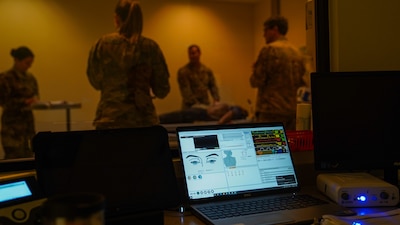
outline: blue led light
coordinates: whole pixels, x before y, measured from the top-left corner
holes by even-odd
[[[364,202],[367,200],[366,196],[362,195],[360,196],[359,197],[358,195],[357,200]]]

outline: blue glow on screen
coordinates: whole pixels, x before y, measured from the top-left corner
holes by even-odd
[[[19,182],[15,182],[7,184],[0,185],[0,203],[12,200],[29,196],[33,195],[32,194],[26,182],[27,181],[17,181]]]

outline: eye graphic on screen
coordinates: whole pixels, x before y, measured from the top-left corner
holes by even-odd
[[[206,156],[206,163],[214,164],[216,163],[218,158],[218,154],[214,153],[212,154],[210,154]]]
[[[217,161],[219,156],[217,153],[213,153],[205,156],[204,159],[201,157],[197,155],[189,155],[185,157],[189,160],[187,161],[194,166],[199,166],[203,167],[204,166],[203,161],[207,164],[215,164]]]
[[[194,155],[188,155],[186,158],[188,159],[189,163],[195,166],[199,165],[203,166],[203,163],[201,157]]]

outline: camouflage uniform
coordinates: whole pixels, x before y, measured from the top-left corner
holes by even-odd
[[[31,149],[31,141],[35,133],[34,115],[31,109],[25,102],[27,99],[39,96],[37,82],[34,76],[29,73],[20,73],[12,69],[1,74],[0,75],[0,104],[3,108],[2,117],[1,139],[6,159],[32,157],[33,153]]]
[[[157,43],[150,39],[145,37],[140,37],[137,44],[133,44],[116,32],[104,36],[97,41],[90,51],[87,70],[87,75],[91,85],[97,90],[101,90],[101,98],[98,104],[96,115],[94,123],[97,129],[105,129],[135,127],[149,126],[159,124],[158,118],[155,107],[152,101],[155,97],[160,98],[166,97],[170,90],[169,77],[168,69],[162,52]],[[156,96],[152,97],[151,93]]]
[[[210,103],[208,92],[209,90],[212,97],[215,101],[219,101],[220,97],[214,76],[212,71],[208,68],[202,64],[201,64],[199,69],[194,68],[189,64],[188,64],[178,70],[178,82],[182,98],[182,109],[186,109],[190,108],[193,104],[202,104],[209,105]]]
[[[261,122],[279,121],[283,122],[288,130],[294,130],[296,123],[297,91],[298,88],[305,85],[303,78],[305,71],[305,59],[298,49],[288,42],[286,38],[282,38],[273,42],[262,48],[253,69],[253,73],[250,78],[250,82],[251,86],[258,89],[256,107],[256,121]]]

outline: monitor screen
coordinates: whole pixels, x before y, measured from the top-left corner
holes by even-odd
[[[26,181],[22,180],[23,181],[16,181],[6,184],[0,184],[0,203],[29,196],[33,195],[32,194],[30,190]]]
[[[22,173],[18,173],[0,176],[0,208],[2,208],[10,206],[24,203],[33,201],[39,199],[43,198],[43,196],[39,189],[35,176],[34,172],[26,172]]]
[[[400,131],[400,71],[370,71],[368,72],[319,72],[311,74],[312,108],[315,166],[317,170],[385,170],[385,179],[389,179],[391,183],[397,182],[397,170],[400,165],[400,147],[399,143]],[[390,172],[392,177],[388,177]]]

